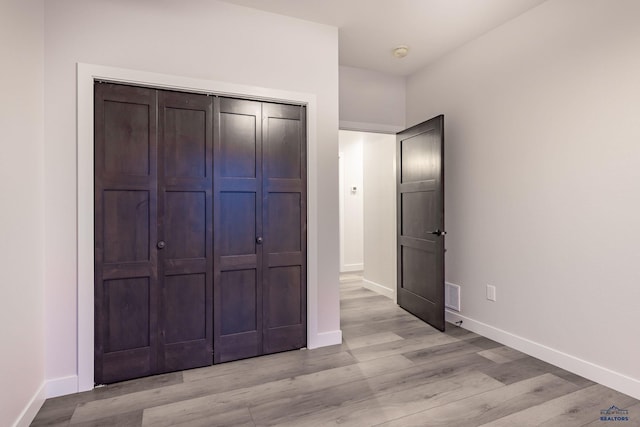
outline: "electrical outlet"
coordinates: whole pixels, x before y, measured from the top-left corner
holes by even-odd
[[[487,300],[494,301],[495,303],[496,299],[496,287],[492,285],[487,285],[486,288],[486,294]]]

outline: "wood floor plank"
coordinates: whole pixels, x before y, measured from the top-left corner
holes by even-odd
[[[458,326],[454,325],[450,323],[446,322],[445,325],[445,329],[444,333],[450,336],[455,337],[461,339],[466,339],[477,338],[481,337],[481,336],[473,332]]]
[[[72,415],[79,404],[95,401],[112,397],[121,396],[138,391],[151,390],[175,384],[179,384],[183,382],[183,372],[172,372],[174,373],[163,374],[99,387],[87,392],[79,393],[48,399],[45,402],[32,423],[34,427],[69,425]]]
[[[142,410],[132,412],[103,417],[97,420],[94,420],[73,424],[74,427],[111,427],[115,426],[122,427],[140,427],[142,424],[142,418],[143,414]]]
[[[457,340],[452,342],[440,345],[437,345],[405,353],[403,355],[415,363],[431,363],[438,360],[456,355],[475,353],[483,352],[482,348],[475,346],[467,341]],[[495,362],[491,364],[487,364],[487,367],[493,366]]]
[[[356,335],[354,336],[376,333],[382,331],[390,331],[396,333],[408,328],[419,327],[424,327],[424,322],[414,317],[402,314],[403,315],[395,315],[383,320],[369,322],[365,321],[354,323],[345,322],[343,318],[341,321],[341,325],[343,336]]]
[[[399,336],[405,339],[408,339],[422,337],[428,335],[437,334],[441,333],[441,332],[427,324],[420,324],[422,325],[417,325],[413,327],[410,327],[394,332]]]
[[[303,364],[284,364],[270,370],[256,369],[250,371],[238,372],[234,371],[220,376],[209,376],[162,388],[158,390],[147,390],[129,394],[126,399],[119,397],[104,399],[98,402],[90,402],[78,405],[71,419],[72,424],[100,419],[104,413],[111,414],[125,413],[152,407],[164,405],[174,402],[242,388],[258,383],[263,384],[282,379],[325,370],[335,366],[353,365],[355,361],[349,353],[336,353],[315,358],[311,356],[306,357]],[[288,360],[286,353],[281,354]]]
[[[595,385],[588,387],[529,408],[485,424],[482,427],[522,427],[545,426],[559,426],[568,427],[588,425],[592,423],[599,423],[600,410],[606,409],[613,405],[623,408],[637,401],[633,398],[600,385]],[[640,421],[640,414],[638,414],[636,421]],[[623,425],[633,425],[626,422]]]
[[[510,362],[527,357],[527,355],[514,349],[504,346],[491,349],[481,351],[478,354],[491,360],[497,363],[506,363]]]
[[[457,339],[443,334],[436,334],[423,337],[390,342],[356,349],[351,351],[352,355],[360,362],[396,354],[408,353],[413,351],[458,341]]]
[[[403,340],[403,338],[392,332],[382,332],[378,333],[345,339],[349,349],[353,350],[358,348],[367,347],[374,345]]]
[[[514,361],[498,364],[486,368],[483,372],[497,380],[507,385],[547,373],[551,373],[558,370],[558,368],[531,356],[527,356]]]
[[[221,407],[219,411],[209,412],[207,416],[202,418],[194,418],[177,414],[172,414],[170,420],[166,418],[160,423],[156,420],[143,419],[142,425],[152,427],[164,425],[164,426],[189,427],[223,427],[227,426],[250,427],[255,427],[251,413],[247,407],[243,408],[229,410]]]
[[[475,372],[468,375],[463,382],[444,380],[412,387],[389,393],[374,394],[370,396],[341,404],[337,402],[334,406],[314,411],[306,415],[298,414],[285,420],[279,419],[275,422],[271,420],[265,422],[266,418],[260,417],[256,411],[252,409],[256,417],[256,425],[303,426],[319,426],[339,424],[343,426],[370,426],[388,420],[397,418],[429,408],[438,406],[450,401],[455,401],[465,397],[501,387],[500,383],[481,373]],[[332,396],[334,400],[339,401],[339,396]]]
[[[429,427],[438,426],[475,427],[522,410],[532,406],[576,390],[576,386],[562,379],[551,374],[544,374],[479,394],[394,420],[379,425],[389,427],[396,426],[400,427],[419,426]]]
[[[189,420],[198,420],[216,416],[221,411],[232,410],[240,406],[246,405],[259,406],[275,401],[283,401],[287,402],[299,396],[319,391],[326,394],[331,394],[334,388],[346,383],[350,383],[377,377],[395,370],[401,371],[415,366],[412,362],[400,355],[395,355],[387,358],[377,359],[355,365],[351,365],[267,383],[257,383],[253,386],[224,393],[219,393],[157,406],[146,410],[144,414],[145,425],[162,427],[172,425],[170,421],[174,419]],[[291,407],[286,403],[281,410],[290,411]]]
[[[304,392],[291,398],[283,398],[266,402],[261,405],[253,405],[251,409],[257,424],[275,424],[300,422],[301,425],[321,423],[345,422],[345,415],[355,411],[353,404],[375,408],[372,402],[388,400],[382,395],[402,393],[410,389],[409,394],[414,394],[416,389],[445,381],[457,387],[477,372],[477,368],[493,362],[491,362],[475,354],[471,354],[446,359],[427,365],[421,365],[383,374],[333,387],[331,393],[321,392]]]

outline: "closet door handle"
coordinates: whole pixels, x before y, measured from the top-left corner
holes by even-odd
[[[166,242],[162,240],[160,240],[157,244],[157,248],[160,249],[161,249],[165,248],[166,244]]]
[[[263,242],[263,238],[261,237],[257,237],[256,239],[256,243],[259,245],[261,245]]]

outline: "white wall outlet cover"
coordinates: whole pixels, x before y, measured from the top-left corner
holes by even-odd
[[[496,301],[496,287],[492,285],[487,285],[486,291],[487,295],[487,299],[491,301]]]

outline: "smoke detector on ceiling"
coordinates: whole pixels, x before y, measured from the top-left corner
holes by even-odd
[[[405,45],[400,45],[396,47],[392,50],[394,57],[399,58],[403,58],[407,55],[409,51],[409,47]]]

